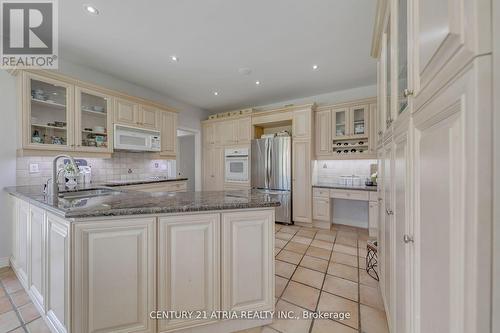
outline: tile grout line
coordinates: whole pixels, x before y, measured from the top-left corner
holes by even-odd
[[[27,330],[26,325],[23,320],[21,316],[18,308],[14,303],[11,296],[11,293],[8,292],[2,280],[0,278],[0,286],[2,287],[6,294],[6,296],[10,303],[14,312],[20,323],[20,324],[21,325],[14,328],[6,333],[11,332],[19,328],[22,328],[25,333],[29,333],[28,328]],[[23,290],[25,289],[21,289],[19,290]],[[13,292],[14,293],[18,291]]]

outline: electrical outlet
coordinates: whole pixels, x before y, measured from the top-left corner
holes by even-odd
[[[30,163],[29,166],[29,172],[32,173],[39,173],[39,165],[36,163]]]
[[[157,170],[159,168],[159,164],[157,161],[154,165],[154,166]]]

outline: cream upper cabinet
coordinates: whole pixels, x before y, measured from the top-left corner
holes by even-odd
[[[301,110],[293,112],[292,129],[292,134],[294,138],[310,138],[311,134],[311,118],[312,112],[309,108],[309,110]]]
[[[220,309],[220,214],[201,214],[193,215],[164,217],[159,219],[159,247],[158,254],[159,259],[158,274],[158,308],[174,311],[205,311],[209,313]],[[161,332],[210,322],[215,320],[201,320],[194,318],[159,320],[159,331]]]
[[[357,137],[361,138],[368,137],[369,127],[368,121],[369,107],[368,105],[361,105],[359,106],[354,106],[349,109],[349,115],[348,120],[349,128],[348,132],[351,137]]]
[[[274,209],[264,211],[255,211],[222,213],[222,285],[222,310],[234,311],[255,310],[274,310],[274,262],[273,258],[274,244],[273,238],[274,230]]]
[[[140,118],[139,125],[141,125],[141,127],[153,129],[157,129],[159,128],[158,124],[159,112],[160,112],[157,108],[141,105],[139,108],[139,114]]]
[[[100,221],[74,224],[74,262],[80,264],[73,266],[74,284],[74,291],[72,307],[74,313],[78,313],[72,324],[72,332],[78,333],[89,332],[115,332],[119,330],[126,332],[156,332],[156,322],[149,319],[149,313],[156,309],[156,297],[155,293],[156,277],[156,222],[155,218],[139,218],[116,221]]]
[[[175,155],[177,151],[177,121],[178,115],[174,112],[160,111],[160,118],[161,142],[161,155]]]
[[[112,97],[98,91],[76,86],[75,91],[75,140],[76,146],[75,150],[82,151],[111,153],[113,150],[113,108]]]
[[[220,122],[219,126],[215,127],[220,131],[220,140],[221,144],[225,145],[230,144],[236,144],[237,142],[237,136],[238,124],[236,120],[226,120],[228,121],[224,121]],[[215,135],[218,135],[217,131]]]
[[[21,76],[24,94],[22,95],[23,111],[23,147],[26,148],[44,150],[72,150],[74,146],[74,123],[73,86],[65,82],[27,72],[23,72]]]
[[[237,143],[240,144],[246,143],[250,143],[252,139],[252,128],[251,119],[249,116],[248,118],[244,118],[240,119],[237,120]]]
[[[311,207],[312,203],[311,174],[311,148],[310,150],[311,143],[308,141],[297,141],[297,140],[292,143],[293,148],[292,165],[293,165],[292,170],[293,220],[297,222],[310,223],[312,222],[312,211]]]
[[[202,125],[203,137],[203,144],[204,146],[208,145],[212,145],[215,144],[215,127],[214,123],[205,123]]]
[[[349,133],[349,114],[350,116],[349,110],[345,108],[339,109],[332,109],[332,128],[333,132],[332,135],[335,139],[348,137]]]
[[[329,155],[332,153],[332,138],[331,121],[332,113],[330,109],[325,110],[320,110],[316,111],[315,116],[315,130],[316,136],[315,140],[316,152],[316,156]]]
[[[138,105],[132,102],[122,99],[115,99],[115,123],[118,123],[128,125],[136,126],[140,122],[139,118],[139,114]]]

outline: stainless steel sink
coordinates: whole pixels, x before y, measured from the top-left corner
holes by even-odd
[[[104,196],[113,195],[121,193],[121,191],[113,189],[107,188],[97,188],[99,189],[85,190],[76,191],[68,192],[60,192],[58,196],[59,198],[64,199],[71,199],[88,198],[93,197]]]

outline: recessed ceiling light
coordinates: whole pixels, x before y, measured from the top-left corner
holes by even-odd
[[[314,65],[312,66],[313,70],[318,70],[319,68],[319,66],[318,65]]]
[[[177,62],[179,59],[177,56],[173,55],[170,57],[172,61]]]
[[[91,5],[86,4],[85,6],[84,4],[84,9],[89,13],[93,15],[97,15],[99,14],[99,10],[95,7]]]
[[[255,83],[256,85],[260,85],[262,83],[260,81],[256,81]]]
[[[216,96],[220,95],[219,94],[219,92],[215,91],[213,94]]]

